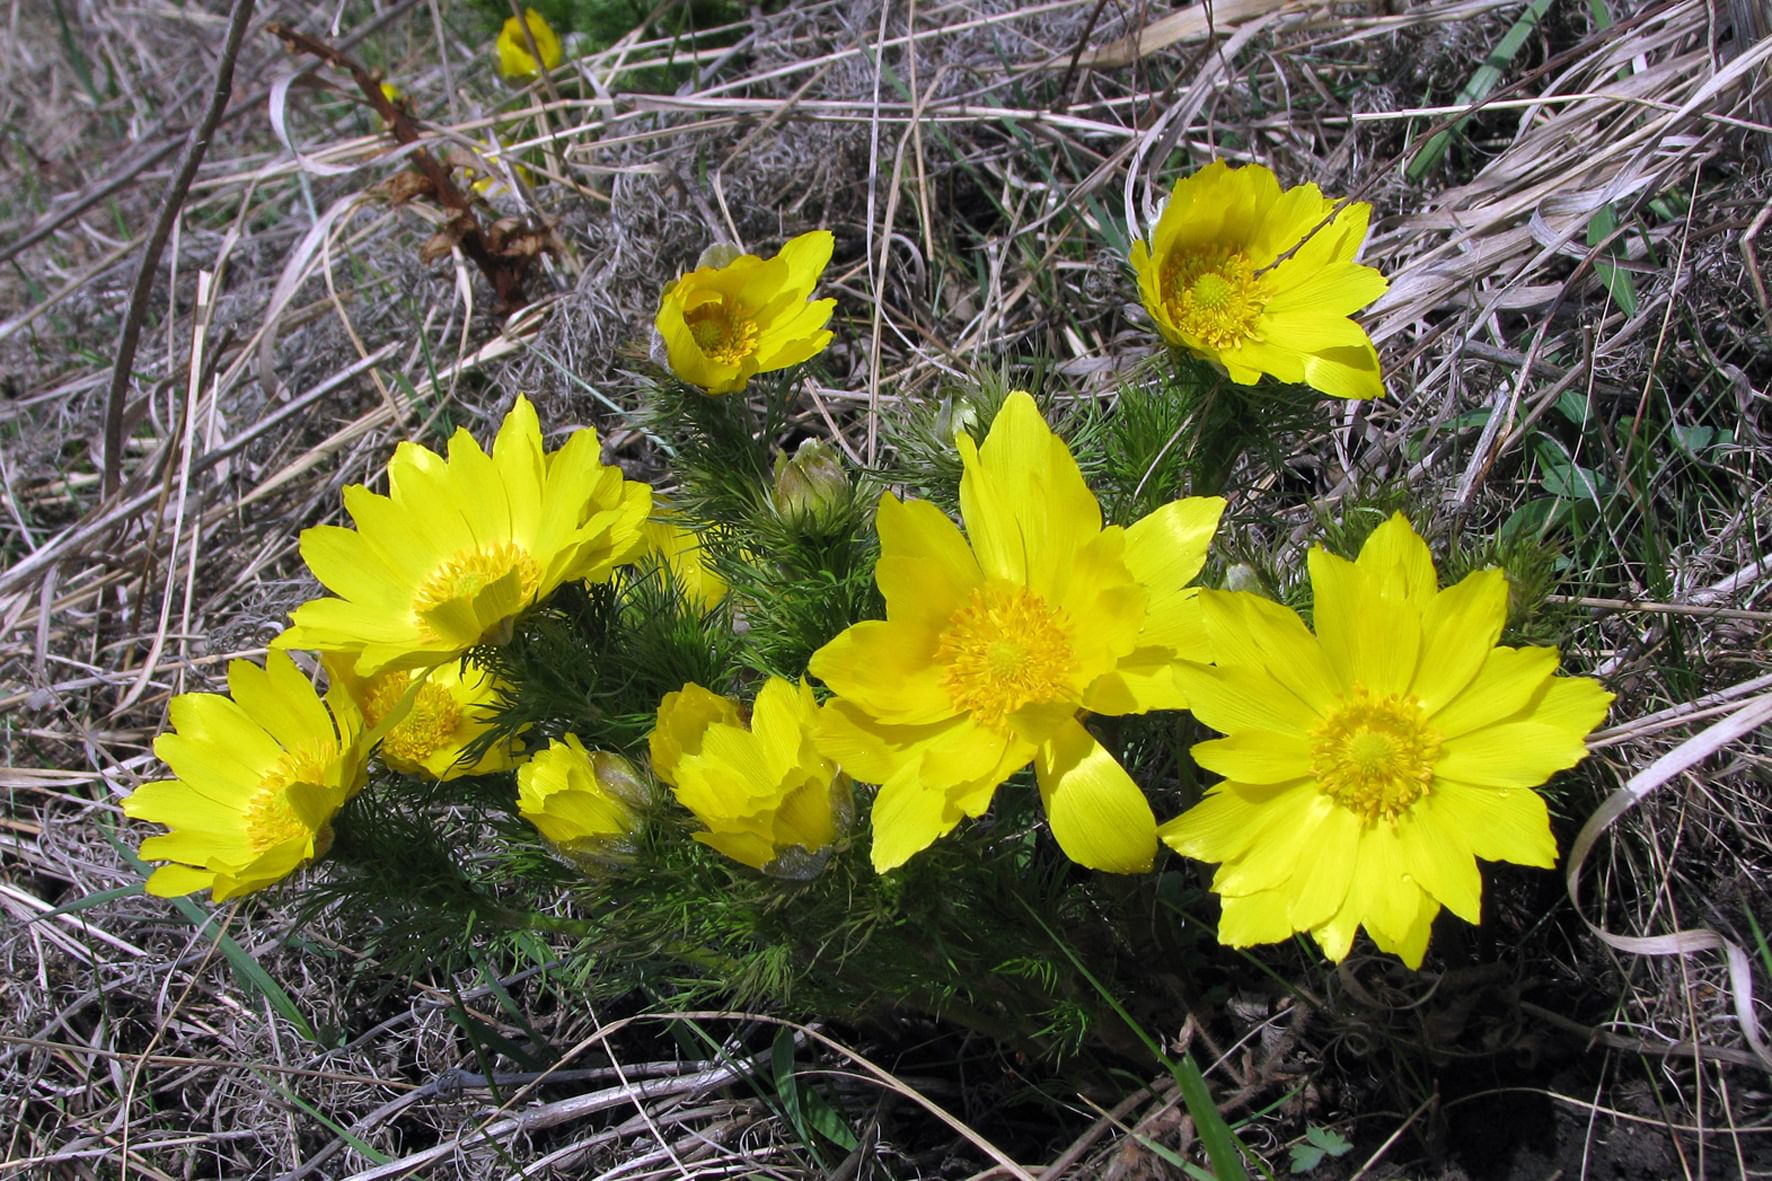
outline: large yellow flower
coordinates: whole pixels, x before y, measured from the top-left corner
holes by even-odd
[[[515,15],[506,19],[496,40],[495,54],[500,75],[508,79],[525,79],[555,68],[562,61],[562,49],[558,36],[544,16],[533,8],[526,8],[522,22]],[[539,66],[530,46],[531,36],[536,50],[541,56]]]
[[[1155,821],[1141,789],[1078,720],[1083,711],[1117,715],[1187,706],[1175,669],[1178,659],[1200,657],[1204,638],[1192,579],[1200,569],[1225,502],[1216,497],[1174,501],[1127,528],[1102,526],[1101,510],[1064,443],[1050,431],[1029,395],[1018,391],[1006,400],[981,449],[965,433],[955,437],[964,466],[959,498],[967,536],[932,504],[882,495],[877,516],[882,552],[876,571],[888,618],[855,624],[814,654],[810,667],[838,696],[825,709],[820,748],[858,779],[882,784],[873,809],[873,862],[881,872],[901,864],[968,817],[984,813],[998,784],[1032,761],[1054,837],[1069,857],[1087,867],[1135,873],[1149,868],[1156,850]]]
[[[1193,747],[1198,764],[1225,777],[1202,802],[1160,829],[1163,841],[1187,856],[1220,863],[1212,886],[1223,898],[1219,938],[1232,947],[1277,941],[1308,930],[1331,960],[1341,961],[1362,924],[1380,947],[1418,968],[1440,907],[1478,923],[1482,882],[1475,857],[1549,868],[1557,858],[1545,803],[1532,788],[1586,756],[1585,737],[1603,716],[1612,696],[1591,679],[1556,676],[1556,649],[1496,647],[1506,617],[1508,588],[1501,570],[1480,570],[1443,591],[1425,543],[1399,513],[1373,533],[1353,563],[1316,548],[1309,557],[1316,635],[1291,610],[1245,592],[1204,592],[1202,603],[1216,667],[1182,670],[1194,715],[1226,736]]]
[[[818,229],[791,239],[770,259],[735,253],[731,247],[711,247],[698,267],[665,287],[655,322],[670,368],[681,379],[714,395],[741,391],[755,374],[783,369],[806,361],[824,349],[834,335],[826,327],[836,300],[809,298],[831,256],[835,242],[830,232]]]
[[[1130,255],[1144,305],[1166,341],[1219,363],[1237,384],[1254,384],[1265,372],[1287,383],[1302,383],[1338,398],[1368,398],[1384,393],[1379,363],[1369,336],[1349,317],[1388,289],[1379,271],[1354,261],[1367,232],[1371,207],[1361,202],[1336,204],[1311,183],[1282,191],[1273,173],[1259,164],[1234,169],[1217,160],[1195,174],[1177,181],[1148,242],[1135,240]]]
[[[511,770],[521,759],[521,743],[513,739],[490,745],[476,762],[463,761],[464,752],[491,728],[490,715],[502,701],[504,685],[482,670],[454,660],[429,670],[389,669],[369,679],[355,676],[348,656],[326,658],[329,673],[359,707],[367,723],[381,733],[379,756],[388,767],[404,774],[445,781],[469,775],[482,775]]]
[[[664,697],[651,743],[654,772],[673,787],[678,801],[706,826],[694,838],[752,868],[790,877],[810,876],[822,867],[824,854],[847,826],[852,805],[849,779],[817,751],[814,742],[819,710],[809,687],[772,676],[755,699],[749,727],[741,723],[734,704],[693,683]]]
[[[646,805],[645,790],[632,765],[623,757],[604,751],[587,751],[575,734],[566,734],[517,768],[519,812],[561,853],[581,865],[594,865],[608,855],[625,849],[638,822],[639,810]]]
[[[263,669],[243,659],[229,663],[229,697],[207,693],[180,694],[170,704],[172,730],[157,737],[153,750],[177,778],[143,784],[122,802],[125,815],[165,825],[173,831],[144,840],[139,851],[143,859],[168,861],[147,879],[146,891],[157,896],[178,896],[209,888],[218,902],[270,886],[326,852],[332,841],[330,821],[342,805],[364,785],[368,745],[359,714],[349,697],[336,687],[323,700],[286,653],[271,652]]]
[[[355,675],[368,678],[388,669],[428,668],[459,657],[469,647],[506,638],[515,616],[571,579],[603,580],[646,547],[642,529],[650,510],[650,488],[601,463],[595,430],[578,430],[557,453],[544,454],[536,412],[521,396],[502,424],[489,457],[464,428],[450,440],[447,460],[418,444],[401,442],[388,466],[389,494],[384,496],[357,485],[345,488],[344,503],[357,528],[318,526],[302,531],[301,553],[319,582],[339,596],[302,603],[275,645],[351,655]]]

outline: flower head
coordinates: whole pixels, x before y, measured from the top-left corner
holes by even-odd
[[[1290,610],[1246,592],[1204,592],[1202,601],[1215,667],[1182,669],[1192,710],[1203,723],[1227,735],[1192,748],[1198,764],[1225,777],[1201,803],[1159,829],[1162,839],[1181,854],[1221,864],[1212,884],[1223,900],[1219,939],[1232,947],[1277,941],[1308,930],[1331,960],[1341,961],[1362,924],[1379,947],[1417,968],[1442,905],[1473,924],[1480,920],[1481,880],[1476,857],[1549,868],[1557,858],[1545,803],[1532,788],[1586,756],[1585,737],[1604,715],[1612,696],[1591,679],[1556,676],[1556,649],[1497,647],[1507,610],[1508,585],[1501,570],[1482,570],[1442,590],[1426,544],[1399,513],[1372,534],[1353,563],[1316,549],[1309,556],[1316,634]]]
[[[537,416],[526,398],[519,397],[500,429],[489,457],[464,428],[450,440],[447,460],[419,444],[401,442],[388,466],[389,492],[385,497],[358,485],[345,488],[344,503],[357,528],[318,526],[302,531],[301,552],[314,576],[337,596],[298,605],[276,646],[350,655],[354,674],[368,679],[387,669],[428,668],[452,660],[477,644],[502,640],[518,613],[572,579],[600,581],[644,549],[643,525],[650,510],[650,488],[601,463],[595,430],[579,430],[556,453],[544,454]]]
[[[693,683],[664,697],[651,743],[654,772],[673,787],[678,801],[706,826],[694,838],[752,868],[787,877],[809,877],[823,867],[823,856],[848,825],[852,808],[849,780],[813,745],[819,710],[809,687],[772,676],[757,695],[748,728],[740,722],[736,705]]]
[[[506,19],[496,40],[495,51],[499,73],[506,79],[525,79],[555,68],[562,61],[562,48],[558,37],[544,16],[533,8],[526,8],[522,22],[515,15]],[[539,66],[530,44],[531,37],[540,56]]]
[[[835,244],[829,231],[815,230],[791,239],[770,259],[734,252],[731,247],[715,247],[705,253],[699,267],[666,286],[655,322],[670,369],[682,380],[715,395],[741,391],[754,374],[784,369],[807,360],[822,351],[834,335],[825,327],[835,306],[835,299],[811,300],[811,294],[830,258]]]
[[[592,863],[626,847],[637,825],[638,810],[646,804],[646,791],[633,766],[621,756],[602,751],[588,752],[576,736],[568,733],[521,765],[517,770],[519,812],[565,857],[579,863]]]
[[[1200,171],[1177,181],[1148,242],[1135,241],[1130,256],[1145,307],[1169,344],[1219,363],[1237,384],[1253,384],[1265,373],[1287,383],[1302,383],[1335,397],[1364,398],[1383,394],[1378,358],[1368,335],[1349,317],[1388,289],[1379,271],[1354,261],[1367,232],[1370,206],[1356,202],[1336,203],[1311,183],[1282,191],[1273,173],[1257,164],[1235,169],[1217,160]]]
[[[1198,658],[1204,640],[1192,580],[1201,567],[1224,503],[1219,497],[1174,501],[1127,528],[1103,527],[1100,509],[1065,444],[1050,431],[1029,395],[1016,391],[1006,400],[981,448],[964,434],[955,437],[964,467],[959,499],[966,535],[932,504],[882,495],[877,515],[882,554],[875,572],[888,617],[851,626],[812,656],[811,670],[836,692],[821,724],[821,749],[859,779],[882,784],[873,809],[873,862],[881,872],[901,864],[968,817],[984,813],[998,784],[1033,761],[1053,835],[1068,856],[1085,866],[1122,872],[1147,870],[1156,853],[1155,822],[1143,793],[1079,720],[1083,711],[1116,715],[1187,706],[1173,668],[1181,658]]]
[[[464,761],[465,750],[491,728],[490,714],[501,702],[503,685],[481,669],[450,661],[430,670],[389,669],[367,679],[354,674],[349,657],[333,657],[325,661],[336,685],[342,686],[362,713],[367,724],[381,732],[379,753],[384,764],[398,772],[442,781],[511,770],[521,760],[521,742],[509,740],[489,746],[477,761]]]
[[[335,687],[323,701],[287,653],[271,652],[263,668],[241,659],[231,662],[227,672],[231,697],[208,693],[180,694],[169,705],[172,730],[157,737],[153,749],[177,778],[143,784],[122,802],[125,815],[165,825],[173,831],[143,840],[140,856],[165,862],[147,879],[146,891],[157,896],[178,896],[209,888],[218,902],[267,887],[327,852],[332,840],[330,821],[342,805],[364,785],[368,746],[358,712],[348,696]]]

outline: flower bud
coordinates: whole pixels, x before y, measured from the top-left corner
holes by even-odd
[[[777,455],[772,499],[777,513],[792,524],[827,524],[849,505],[851,486],[834,449],[818,440],[809,439],[802,442],[790,460],[784,451]]]

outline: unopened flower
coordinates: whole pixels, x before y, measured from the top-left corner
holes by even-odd
[[[789,523],[814,526],[828,524],[848,507],[853,490],[835,448],[816,439],[802,441],[791,459],[782,451],[775,461],[772,500],[776,512]]]
[[[515,15],[506,19],[496,40],[495,51],[499,73],[507,79],[525,79],[555,68],[562,61],[562,50],[558,36],[544,16],[533,8],[526,8],[522,22]],[[533,38],[535,52],[540,54],[539,66],[529,38]]]
[[[740,391],[758,373],[779,370],[804,362],[823,350],[834,335],[826,327],[836,300],[809,298],[830,259],[835,243],[830,232],[818,229],[789,240],[770,260],[733,252],[731,247],[711,248],[697,268],[665,287],[655,322],[669,367],[683,381],[716,395]]]
[[[476,644],[502,641],[519,613],[570,580],[602,581],[645,548],[642,527],[650,511],[650,488],[601,463],[595,430],[580,429],[556,452],[544,453],[536,413],[526,398],[519,397],[500,429],[489,456],[464,428],[450,440],[447,460],[421,445],[402,441],[388,465],[389,494],[383,496],[358,485],[345,488],[344,501],[356,529],[322,525],[302,531],[300,552],[317,579],[336,595],[298,605],[276,646],[350,655],[354,674],[367,678],[389,669],[429,668],[456,658]]]
[[[401,773],[444,781],[511,770],[521,760],[521,742],[509,739],[489,745],[476,761],[465,761],[465,750],[491,729],[491,714],[503,697],[501,684],[482,670],[451,660],[430,670],[389,669],[369,678],[360,678],[351,670],[349,656],[328,658],[328,669],[359,707],[368,725],[382,731],[379,753],[384,764]]]
[[[593,863],[625,849],[637,825],[638,811],[645,804],[645,788],[632,764],[620,756],[606,751],[587,751],[575,734],[566,734],[522,764],[517,771],[519,811],[558,852],[580,864]]]
[[[1428,547],[1399,513],[1372,534],[1353,563],[1316,548],[1309,556],[1316,634],[1292,611],[1257,595],[1206,591],[1201,599],[1215,665],[1181,670],[1192,711],[1203,723],[1227,735],[1193,747],[1198,764],[1225,777],[1201,803],[1159,829],[1162,840],[1184,855],[1221,864],[1212,884],[1223,900],[1219,938],[1232,947],[1274,942],[1308,931],[1331,960],[1341,961],[1362,925],[1380,948],[1418,968],[1442,905],[1470,923],[1480,922],[1480,858],[1550,868],[1557,854],[1544,800],[1532,789],[1586,756],[1585,737],[1603,717],[1612,696],[1590,678],[1556,676],[1556,649],[1497,647],[1507,611],[1508,587],[1501,570],[1481,570],[1442,591]]]
[[[1004,402],[981,448],[965,433],[954,436],[964,467],[959,499],[966,535],[933,504],[882,495],[877,516],[882,553],[875,572],[888,618],[854,624],[813,655],[810,670],[838,694],[824,709],[820,748],[859,779],[882,784],[873,809],[873,863],[882,873],[901,864],[968,817],[982,815],[1003,780],[1033,762],[1052,833],[1068,857],[1088,867],[1121,872],[1146,871],[1156,854],[1155,820],[1140,788],[1079,720],[1086,711],[1119,716],[1188,705],[1174,670],[1178,659],[1200,658],[1204,637],[1193,586],[1225,502],[1217,497],[1172,501],[1128,528],[1103,526],[1100,508],[1066,445],[1047,427],[1029,394],[1017,391]]]
[[[1366,235],[1371,207],[1361,202],[1335,202],[1310,183],[1282,191],[1273,172],[1257,164],[1234,169],[1217,160],[1200,171],[1177,181],[1148,242],[1135,241],[1130,256],[1145,307],[1168,343],[1218,363],[1237,384],[1254,384],[1266,373],[1286,383],[1302,383],[1335,397],[1368,398],[1384,393],[1378,359],[1369,337],[1350,317],[1388,289],[1379,271],[1354,261]]]
[[[364,785],[367,755],[362,720],[348,696],[336,688],[323,700],[287,653],[271,652],[263,668],[241,659],[228,666],[229,696],[192,692],[175,697],[170,704],[171,731],[157,737],[153,750],[177,778],[143,784],[122,802],[125,815],[165,825],[172,831],[143,840],[139,854],[146,860],[167,861],[147,879],[146,891],[157,896],[178,896],[209,888],[218,902],[267,887],[327,852],[332,842],[331,820],[342,805]]]
[[[693,683],[664,697],[652,739],[654,773],[673,787],[677,800],[705,826],[694,838],[752,868],[791,878],[815,875],[834,842],[848,826],[852,807],[849,779],[817,751],[814,740],[819,710],[808,685],[772,677],[757,694],[748,728],[739,719],[736,705]]]

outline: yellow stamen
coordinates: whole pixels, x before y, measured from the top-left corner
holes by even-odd
[[[384,757],[420,764],[452,742],[462,720],[462,710],[453,693],[437,683],[429,681],[418,690],[408,714],[390,729],[381,742]],[[392,671],[377,677],[370,687],[364,709],[365,715],[371,726],[377,725],[395,708],[410,685],[411,674]]]
[[[1440,736],[1428,726],[1420,705],[1414,699],[1398,695],[1376,696],[1357,683],[1339,710],[1312,734],[1312,771],[1322,792],[1341,806],[1359,815],[1367,826],[1381,819],[1393,822],[1431,789],[1441,745]]]
[[[1174,325],[1180,332],[1216,350],[1229,349],[1256,336],[1256,330],[1266,299],[1254,269],[1243,255],[1217,247],[1200,250],[1172,252],[1164,264],[1160,281],[1164,304]]]
[[[1068,621],[1027,588],[1003,584],[986,584],[974,590],[966,603],[953,614],[937,646],[936,660],[949,666],[943,682],[954,705],[991,729],[1003,729],[1005,716],[1029,704],[1074,699],[1078,692],[1070,681],[1077,667]]]
[[[261,779],[257,790],[247,802],[244,811],[244,825],[247,842],[254,853],[260,853],[294,839],[307,837],[312,832],[288,802],[287,789],[295,783],[324,787],[327,769],[339,756],[337,745],[313,742],[284,752],[277,762]],[[316,835],[316,856],[323,855],[332,835],[328,826]]]
[[[739,308],[727,299],[704,304],[687,312],[684,317],[700,350],[708,359],[729,365],[736,365],[757,350],[759,326]]]
[[[540,579],[540,571],[534,559],[520,546],[510,542],[500,543],[459,554],[443,562],[417,589],[414,599],[414,610],[419,619],[428,623],[433,612],[452,603],[466,601],[469,605],[483,589],[515,573],[520,589],[519,599],[525,604],[534,598]]]

